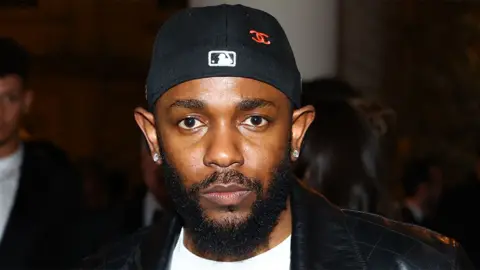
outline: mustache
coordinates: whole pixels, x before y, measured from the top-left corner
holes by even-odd
[[[215,172],[210,175],[206,178],[200,182],[192,185],[189,189],[188,193],[192,195],[197,194],[202,190],[210,187],[214,185],[223,184],[223,185],[234,184],[242,186],[249,190],[254,191],[258,193],[262,190],[262,185],[260,181],[254,178],[248,177],[241,173],[235,170],[229,170],[222,172]]]

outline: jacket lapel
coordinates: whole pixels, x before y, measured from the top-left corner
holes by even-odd
[[[360,254],[353,238],[347,228],[346,218],[342,211],[328,202],[323,196],[313,191],[309,190],[300,183],[295,183],[292,194],[291,204],[293,224],[292,229],[291,258],[291,270],[339,269],[348,270],[366,269],[366,264]]]

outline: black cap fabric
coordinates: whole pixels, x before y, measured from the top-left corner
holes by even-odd
[[[296,108],[300,106],[301,88],[301,79],[292,50],[284,30],[276,19],[266,12],[240,5],[225,5],[185,9],[174,15],[164,23],[157,35],[154,47],[146,88],[146,96],[150,110],[161,95],[173,87],[184,82],[196,79],[211,77],[242,77],[254,79],[271,85],[283,92],[292,102]]]

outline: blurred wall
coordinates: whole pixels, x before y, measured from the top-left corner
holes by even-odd
[[[136,172],[139,148],[138,139],[139,133],[133,118],[133,108],[144,103],[144,84],[154,37],[160,25],[177,7],[159,9],[156,1],[110,0],[38,0],[38,7],[0,7],[0,35],[13,37],[34,54],[34,67],[32,73],[31,87],[36,91],[36,98],[31,116],[26,124],[35,137],[51,139],[69,152],[73,158],[84,156],[94,156],[106,161],[108,166],[126,169],[130,173]]]
[[[385,65],[384,61],[387,51],[386,38],[389,28],[388,20],[389,16],[389,7],[393,5],[388,1],[380,1],[372,0],[360,1],[340,0],[339,37],[339,66],[338,75],[368,96],[378,98],[382,90]]]
[[[286,22],[290,31],[300,28],[304,19],[309,21],[308,31],[322,30],[317,37],[331,35],[332,39],[322,45],[319,38],[311,44],[320,44],[312,47],[299,45],[305,55],[313,54],[313,72],[305,79],[336,73],[370,96],[382,98],[396,111],[401,154],[405,156],[437,151],[451,161],[451,167],[468,169],[480,137],[480,96],[479,92],[480,58],[480,5],[475,1],[406,0],[402,1],[339,1],[339,8],[326,8],[321,4],[329,1],[303,1],[297,12],[312,6],[305,18],[287,8],[290,2],[283,1],[276,6],[270,5],[272,12],[278,12],[287,20],[291,14],[294,21]],[[39,0],[36,8],[6,8],[0,1],[0,34],[16,38],[35,55],[32,86],[37,92],[35,105],[27,125],[36,137],[49,138],[68,150],[74,157],[94,155],[106,161],[111,166],[124,168],[133,173],[137,167],[139,133],[132,116],[133,107],[144,103],[144,84],[155,33],[163,21],[175,11],[188,4],[186,0]],[[268,6],[267,0],[245,0],[240,2]],[[327,52],[333,54],[331,58],[320,58]],[[204,5],[209,0],[191,0]],[[296,33],[295,39],[299,42],[304,36]],[[339,25],[326,24],[327,16],[331,24],[335,20]],[[327,49],[315,52],[316,47]],[[315,16],[322,16],[315,24]],[[336,30],[338,37],[331,32]]]
[[[444,1],[426,0],[422,1],[406,0],[391,3],[388,24],[388,49],[385,59],[385,66],[382,96],[397,111],[398,119],[398,131],[406,154],[419,156],[427,154],[437,154],[446,160],[447,180],[452,183],[464,180],[466,171],[470,170],[476,153],[476,148],[480,146],[480,69],[479,61],[480,57],[480,1]]]

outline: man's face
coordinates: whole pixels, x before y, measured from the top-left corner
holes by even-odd
[[[299,149],[305,132],[314,117],[313,108],[309,106],[292,112],[289,99],[282,93],[268,84],[245,78],[205,78],[184,83],[172,88],[161,97],[156,105],[156,118],[147,112],[137,110],[136,119],[149,141],[151,149],[161,154],[167,184],[178,211],[185,221],[185,227],[197,231],[201,229],[204,233],[210,229],[215,230],[216,237],[235,238],[235,232],[241,230],[249,234],[261,230],[259,224],[264,224],[266,237],[276,223],[281,212],[285,210],[289,185],[292,180],[290,175],[291,149]],[[236,239],[238,244],[246,239]],[[252,237],[265,238],[265,235]]]
[[[20,126],[21,119],[24,114],[28,112],[32,97],[32,93],[23,89],[23,83],[21,77],[14,75],[7,75],[0,78],[0,147],[17,136]]]

